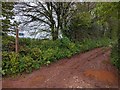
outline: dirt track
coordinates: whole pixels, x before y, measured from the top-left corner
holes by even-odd
[[[39,70],[35,71],[30,74],[24,74],[21,76],[17,76],[17,77],[13,79],[9,78],[4,78],[2,83],[4,88],[46,88],[44,87],[49,88],[96,88],[96,87],[100,88],[104,88],[108,87],[117,88],[118,86],[118,78],[117,69],[113,66],[111,65],[110,60],[110,49],[108,48],[98,48],[93,50],[92,50],[85,53],[79,54],[72,57],[68,59],[63,59],[53,63],[50,65],[46,67],[46,66],[41,67]]]

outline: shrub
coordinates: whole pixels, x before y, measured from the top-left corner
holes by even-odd
[[[47,62],[51,62],[55,60],[56,58],[55,59],[56,50],[49,48],[47,49],[49,50],[43,51],[42,58],[43,62],[44,60],[44,64],[47,64]]]
[[[44,40],[41,42],[41,46],[40,49],[43,50],[47,50],[49,48],[54,48],[55,46],[55,42],[51,40]]]
[[[41,60],[33,60],[32,68],[37,69],[39,69],[41,64]]]
[[[56,48],[57,51],[56,52],[55,56],[57,60],[62,58],[65,57],[64,52],[65,49],[61,48]]]
[[[66,57],[70,58],[72,55],[71,51],[69,49],[65,49],[65,51],[63,53],[64,57]]]
[[[72,52],[70,53],[74,54],[78,52],[78,49],[75,44],[71,42],[72,43],[69,43],[67,47],[68,47],[68,49]]]
[[[23,56],[25,57],[21,58],[20,69],[20,71],[24,71],[25,70],[27,72],[32,72],[32,65],[34,61],[32,60],[34,59],[29,56]]]
[[[68,48],[68,44],[72,43],[71,42],[67,37],[65,37],[61,39],[61,47],[64,48],[62,47],[67,48]]]
[[[19,43],[22,47],[22,45],[29,46],[30,47],[32,43],[33,40],[29,38],[19,38]]]
[[[10,70],[12,74],[13,73],[14,74],[19,72],[18,66],[19,68],[19,63],[18,59],[19,57],[17,56],[19,55],[13,52],[9,54],[10,60],[10,68],[11,66]]]
[[[23,56],[29,54],[31,49],[26,46],[20,46],[19,50],[19,54]]]
[[[3,68],[1,66],[0,69],[0,74],[5,75],[5,71],[1,69]]]
[[[14,53],[16,52],[10,52],[12,51],[11,49],[8,53],[7,49],[4,49],[2,55],[3,62],[2,63],[3,70],[1,71],[0,69],[0,72],[4,75],[15,74],[25,72],[32,72],[33,69],[39,69],[42,64],[48,65],[52,62],[59,59],[64,58],[69,58],[73,55],[80,52],[84,52],[88,50],[90,50],[94,48],[104,46],[108,46],[114,43],[114,42],[111,43],[112,40],[108,39],[109,38],[95,39],[97,40],[89,39],[84,39],[83,41],[75,43],[71,42],[67,37],[64,37],[64,38],[53,41],[51,40],[46,40],[28,39],[24,39],[20,38],[20,47],[19,54]],[[116,66],[120,66],[117,62],[118,62],[116,58],[118,57],[114,54],[111,55],[114,57],[112,61]],[[14,40],[13,36],[11,40]],[[7,45],[5,43],[5,42],[3,44]]]
[[[5,74],[15,74],[19,72],[19,68],[17,67],[19,67],[19,63],[18,59],[19,55],[13,52],[7,53],[8,52],[3,52],[2,55],[3,58],[2,63],[2,67],[4,71]]]
[[[15,43],[15,38],[11,36],[6,36],[8,35],[2,37],[2,51],[14,51],[15,49],[15,45],[14,47]]]
[[[38,60],[33,60],[33,58],[27,55],[25,56],[21,56],[17,54],[14,52],[3,52],[2,55],[3,58],[2,63],[2,69],[4,70],[0,71],[0,73],[1,71],[3,75],[7,75],[16,74],[26,71],[24,72],[31,72],[33,68],[34,69],[38,69],[40,66],[40,61]]]
[[[3,51],[2,54],[2,61],[6,61],[9,60],[9,53],[7,51]]]
[[[118,53],[118,44],[115,44],[112,49],[111,56],[111,61],[113,64],[114,65],[119,69],[120,69],[120,63]]]
[[[95,40],[87,39],[86,39],[81,42],[79,48],[80,46],[80,51],[82,52],[92,49],[96,47],[96,43]]]
[[[35,60],[40,60],[42,56],[42,51],[38,48],[32,48],[30,51],[30,56]]]

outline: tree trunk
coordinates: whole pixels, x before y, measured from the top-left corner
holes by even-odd
[[[58,39],[58,29],[52,26],[51,29],[52,40],[54,41],[54,40]]]

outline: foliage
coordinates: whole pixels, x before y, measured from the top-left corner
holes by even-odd
[[[94,8],[94,12],[96,17],[96,22],[103,27],[103,32],[104,34],[102,35],[109,36],[109,38],[113,38],[113,39],[117,38],[118,24],[118,7],[119,3],[114,2],[110,2],[104,3],[106,2],[102,3],[97,3],[96,8]]]
[[[118,44],[115,44],[112,49],[111,56],[111,61],[113,64],[114,65],[119,69],[120,69],[120,64],[118,52],[119,48],[118,50]]]
[[[64,28],[63,34],[69,38],[71,40],[75,42],[77,41],[81,41],[87,38],[94,38],[92,39],[97,38],[108,37],[112,39],[116,39],[117,38],[118,24],[118,7],[117,9],[118,3],[111,2],[103,3],[105,2],[101,3],[92,3],[86,2],[84,3],[77,3],[76,6],[76,13],[74,13],[74,14],[70,20],[70,22],[67,26],[67,28]]]
[[[89,29],[91,26],[91,17],[89,13],[87,12],[82,12],[80,13],[75,14],[73,18],[72,18],[70,23],[67,29],[65,31],[64,29],[64,34],[68,37],[73,41],[80,41],[84,39],[84,38],[88,38],[90,34],[88,33],[93,33],[89,31],[91,30]]]
[[[42,56],[42,51],[38,48],[32,48],[30,51],[30,56],[35,60],[40,60]]]
[[[51,35],[53,40],[59,39],[58,38],[58,34],[60,29],[65,27],[68,23],[71,17],[74,12],[73,10],[74,4],[73,2],[43,2],[39,1],[38,3],[34,3],[34,5],[30,5],[32,4],[30,3],[25,2],[19,3],[15,6],[18,8],[15,8],[18,15],[19,13],[20,17],[22,13],[23,17],[24,15],[25,17],[26,18],[22,17],[24,19],[19,22],[22,22],[24,25],[29,26],[33,26],[32,27],[31,31],[32,30],[38,29],[35,31],[34,32],[38,31],[37,32],[37,33],[33,33],[31,34],[35,34],[39,33],[40,32],[50,32]],[[43,24],[48,27],[45,28],[41,27],[38,27],[42,25]],[[34,22],[34,24],[32,25],[30,24],[32,23]]]
[[[23,57],[13,52],[7,53],[9,52],[3,52],[2,55],[3,58],[2,63],[2,69],[3,75],[8,75],[20,73],[24,71],[26,72],[30,72],[34,69],[38,69],[40,66],[40,62],[37,60],[33,60],[33,58],[32,57],[27,55],[28,56],[23,56]]]
[[[32,58],[29,56],[25,56],[21,59],[23,62],[24,68],[26,72],[31,72],[32,70],[33,58]],[[22,70],[21,67],[20,69]]]
[[[51,34],[53,40],[42,40],[38,39],[22,38],[19,39],[19,54],[15,54],[15,38],[11,36],[9,36],[5,34],[3,35],[2,44],[3,49],[2,50],[2,55],[3,59],[2,66],[2,72],[0,69],[0,72],[4,75],[9,75],[16,74],[24,72],[28,72],[28,73],[35,69],[39,69],[41,65],[48,65],[52,62],[53,62],[62,58],[69,58],[73,55],[77,53],[83,52],[99,47],[111,47],[116,43],[117,29],[117,10],[117,4],[115,3],[90,3],[84,2],[86,3],[80,3],[76,4],[72,2],[65,3],[55,2],[47,2],[43,3],[39,2],[38,5],[32,5],[31,3],[23,2],[18,4],[23,6],[21,7],[23,8],[17,8],[17,5],[16,8],[19,9],[17,13],[21,13],[23,10],[23,15],[28,17],[30,19],[25,19],[25,23],[29,26],[28,23],[34,22],[41,24],[42,27],[43,23],[49,27],[50,28],[45,31],[52,33]],[[117,51],[115,51],[116,46],[114,47],[113,47],[111,56],[112,58],[112,63],[118,67],[118,69],[120,65],[118,61]],[[5,20],[5,24],[10,24],[10,20],[8,20],[11,16],[12,15],[7,15],[9,16],[6,21]],[[58,40],[59,30],[61,33],[63,38],[59,39]],[[4,3],[2,10],[4,8],[8,9],[7,4],[8,3]],[[5,26],[3,31],[7,28],[8,30],[9,26],[3,25]],[[35,14],[30,14],[30,12],[35,12]],[[25,8],[27,4],[28,8]],[[12,8],[14,7],[10,7],[10,11]],[[4,11],[2,13],[6,15]],[[29,7],[31,7],[30,9],[29,11]],[[42,32],[40,31],[38,30],[38,32]],[[112,40],[114,39],[115,41]]]
[[[19,65],[18,58],[18,54],[17,54],[13,52],[7,53],[9,52],[3,52],[2,55],[3,60],[2,61],[2,68],[5,74],[12,74],[10,73],[14,74],[19,73],[19,68],[18,70]]]
[[[22,45],[29,46],[30,48],[31,43],[31,39],[29,38],[19,38],[19,44]],[[33,39],[32,41],[34,41]]]
[[[114,44],[113,40],[112,40],[108,38],[101,38],[97,39],[93,39],[95,40],[91,39],[84,39],[84,41],[82,42],[80,42],[80,47],[79,45],[80,51],[81,52],[82,52],[90,50],[97,47],[107,47],[112,46],[113,42]]]
[[[14,37],[5,35],[5,36],[2,37],[2,51],[14,51],[15,49],[15,45],[14,47],[15,43],[15,38]]]
[[[84,39],[84,41],[75,43],[72,42],[66,37],[63,38],[58,40],[53,41],[51,40],[41,40],[27,39],[23,39],[23,41],[21,37],[20,44],[24,45],[23,46],[22,49],[20,46],[20,53],[18,54],[10,50],[8,51],[10,52],[6,51],[5,52],[6,48],[4,46],[4,51],[2,53],[2,59],[3,57],[2,64],[3,70],[0,72],[4,75],[9,75],[16,74],[24,72],[28,72],[26,73],[32,72],[33,69],[39,69],[41,65],[49,65],[50,63],[63,58],[69,58],[73,55],[77,53],[84,52],[92,49],[98,47],[107,46],[112,45],[113,41],[107,38],[102,38],[94,40],[92,39]],[[12,37],[7,36],[8,40],[14,40],[10,38]],[[32,42],[37,43],[39,42],[39,44],[33,44]],[[28,42],[30,42],[32,43],[28,44]]]
[[[11,19],[12,21],[15,17],[14,18],[15,15],[13,11],[13,10],[15,3],[13,2],[1,2],[2,4],[2,9],[1,7],[2,11],[2,18],[3,16],[2,21],[2,33],[4,34],[9,32],[13,32],[16,31],[12,28],[16,28],[14,27],[18,25],[17,24],[16,22],[11,22]]]
[[[54,54],[55,56],[56,52],[54,49],[49,48],[45,51],[43,51],[42,58],[45,62],[45,63],[49,61],[51,62],[51,61],[55,60]]]
[[[66,35],[70,40],[75,41],[80,41],[84,39],[89,37],[93,33],[90,29],[92,25],[92,21],[93,15],[92,17],[91,10],[93,10],[88,8],[92,8],[87,6],[92,6],[92,5],[86,2],[84,3],[77,3],[76,6],[76,11],[72,17],[71,16],[70,22],[67,27],[64,31],[64,33],[63,31],[64,35]]]

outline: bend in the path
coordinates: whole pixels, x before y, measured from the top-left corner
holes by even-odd
[[[11,87],[11,88],[15,87],[28,88],[28,87],[35,88],[42,88],[46,87],[57,88],[71,88],[71,87],[75,88],[79,88],[84,87],[82,88],[89,87],[117,87],[117,84],[113,85],[113,84],[108,85],[105,83],[101,81],[97,80],[94,78],[90,78],[89,75],[92,75],[90,70],[98,70],[103,71],[102,74],[105,71],[109,71],[113,74],[114,73],[117,73],[116,69],[110,64],[107,64],[107,66],[102,62],[105,61],[109,62],[110,49],[108,48],[98,48],[93,50],[92,50],[85,53],[82,53],[74,56],[68,59],[63,59],[54,63],[47,67],[41,67],[40,70],[34,71],[33,73],[24,75],[25,77],[21,76],[23,77],[16,78],[13,80],[11,80],[7,79],[3,80],[3,87]],[[116,78],[118,76],[115,74]],[[116,83],[116,79],[115,77],[115,81]],[[99,75],[95,75],[98,76],[100,76]],[[114,77],[114,76],[115,75],[111,76]],[[96,74],[96,72],[94,73]],[[109,72],[108,74],[110,74]],[[108,78],[107,79],[108,81]]]

